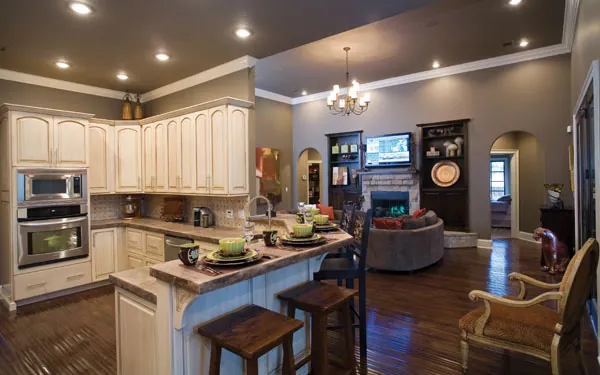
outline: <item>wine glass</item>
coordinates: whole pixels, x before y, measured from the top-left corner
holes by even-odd
[[[246,248],[249,249],[250,247],[250,242],[254,237],[254,235],[255,223],[246,221],[243,226],[243,236],[246,242]]]
[[[312,226],[314,218],[313,215],[313,214],[311,209],[306,209],[304,213],[304,219],[306,224],[311,224]]]
[[[300,213],[304,213],[305,208],[303,207],[305,206],[304,202],[298,202],[297,206],[299,214]]]

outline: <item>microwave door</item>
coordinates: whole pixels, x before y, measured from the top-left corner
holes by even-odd
[[[45,175],[27,175],[26,177],[25,190],[26,200],[39,200],[62,199],[69,199],[71,194],[71,175],[57,175],[47,174]]]
[[[89,255],[88,220],[87,216],[80,217],[45,220],[18,223],[19,229],[18,262],[19,268],[24,267],[85,256]]]

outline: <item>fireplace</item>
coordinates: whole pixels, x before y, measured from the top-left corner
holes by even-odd
[[[408,192],[388,191],[375,191],[371,193],[371,206],[373,214],[373,217],[377,218],[386,217],[399,217],[403,215],[408,215],[410,212],[410,195]]]

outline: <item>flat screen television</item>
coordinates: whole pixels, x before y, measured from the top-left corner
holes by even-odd
[[[366,167],[400,167],[412,165],[412,133],[400,133],[396,134],[383,135],[366,138]]]

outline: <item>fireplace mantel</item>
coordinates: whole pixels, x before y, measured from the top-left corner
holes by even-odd
[[[358,174],[362,176],[377,175],[386,175],[409,174],[418,174],[419,172],[416,168],[410,167],[411,168],[391,169],[380,169],[382,170],[374,169],[366,171],[359,171]]]

